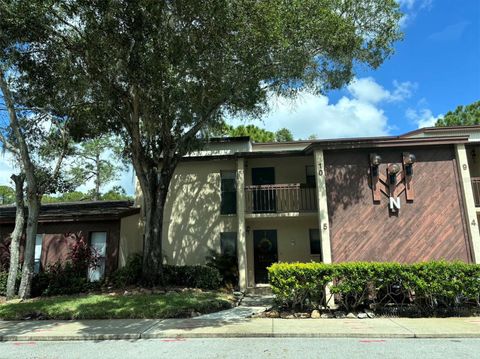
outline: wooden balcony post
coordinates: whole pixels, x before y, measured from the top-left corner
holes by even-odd
[[[462,191],[465,214],[467,225],[468,234],[470,238],[473,263],[480,264],[480,233],[478,223],[474,197],[472,187],[469,167],[466,150],[464,144],[455,145],[456,159],[459,176],[459,180]]]

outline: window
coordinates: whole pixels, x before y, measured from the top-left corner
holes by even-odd
[[[106,248],[107,232],[92,232],[90,236],[90,245],[96,252],[99,256],[98,266],[94,268],[89,268],[88,273],[88,279],[92,282],[101,280],[104,276],[105,272],[106,258]]]
[[[41,262],[42,246],[43,242],[43,234],[37,234],[35,240],[34,262],[34,273],[38,273],[40,272]]]
[[[236,214],[236,171],[221,171],[221,214]]]
[[[220,235],[221,254],[223,255],[236,256],[237,254],[237,236],[236,232],[222,232]]]
[[[315,172],[315,168],[313,165],[310,165],[306,166],[306,184],[310,186],[316,186]]]
[[[310,245],[310,251],[312,255],[321,255],[321,245],[319,231],[318,229],[310,229],[309,231]]]

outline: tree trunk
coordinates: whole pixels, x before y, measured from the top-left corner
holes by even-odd
[[[28,214],[26,233],[26,241],[24,254],[24,258],[21,281],[19,291],[19,297],[22,299],[26,299],[30,297],[31,293],[31,289],[34,272],[34,260],[36,236],[37,232],[38,218],[40,210],[40,198],[35,191],[29,190],[27,202]]]
[[[16,112],[13,96],[5,79],[5,74],[0,66],[0,89],[3,95],[4,102],[8,110],[10,125],[16,140],[19,154],[27,184],[27,201],[28,215],[26,235],[26,242],[24,254],[24,262],[22,272],[22,277],[19,292],[19,296],[23,299],[28,298],[30,295],[33,272],[35,241],[41,196],[39,194],[37,180],[35,176],[35,167],[31,159],[29,149]]]
[[[100,199],[100,155],[98,152],[96,155],[96,159],[95,166],[96,164],[95,183],[95,189],[94,200],[97,201]]]
[[[161,171],[161,175],[155,174],[149,177],[149,181],[144,177],[142,180],[139,175],[139,181],[142,188],[144,201],[145,228],[144,232],[143,265],[142,273],[143,279],[147,284],[159,283],[164,286],[163,265],[163,254],[162,249],[164,214],[168,189],[172,176],[173,170],[167,171]]]
[[[23,191],[24,183],[24,174],[20,174],[18,175],[12,175],[11,177],[15,184],[16,202],[16,214],[14,230],[11,235],[10,252],[10,261],[6,292],[6,299],[9,300],[15,296],[15,289],[18,270],[20,240],[23,233],[25,221],[25,212]]]

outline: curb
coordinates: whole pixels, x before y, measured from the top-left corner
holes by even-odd
[[[15,335],[10,335],[0,336],[0,342],[17,341],[21,342],[26,341],[92,341],[115,340],[137,340],[141,339],[141,334],[95,334],[91,335],[77,335],[55,336],[35,336],[23,335],[19,336]]]
[[[0,342],[16,341],[20,342],[27,341],[95,341],[118,340],[140,340],[155,339],[178,338],[269,338],[356,338],[361,339],[365,338],[388,339],[437,339],[460,338],[480,338],[480,334],[464,333],[458,333],[446,334],[442,333],[436,334],[377,334],[373,333],[360,335],[356,333],[313,333],[309,334],[287,333],[190,333],[184,334],[167,333],[149,334],[105,334],[83,335],[50,336],[10,335],[0,336]]]

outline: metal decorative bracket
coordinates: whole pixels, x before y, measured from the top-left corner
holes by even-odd
[[[380,203],[382,195],[382,192],[389,200],[389,207],[392,212],[397,212],[400,208],[400,202],[399,197],[405,191],[407,202],[413,202],[415,195],[413,185],[413,164],[415,163],[416,159],[414,155],[405,151],[402,155],[402,165],[395,163],[390,163],[386,164],[386,172],[380,172],[381,157],[374,153],[370,154],[370,172],[372,193],[374,203]]]

